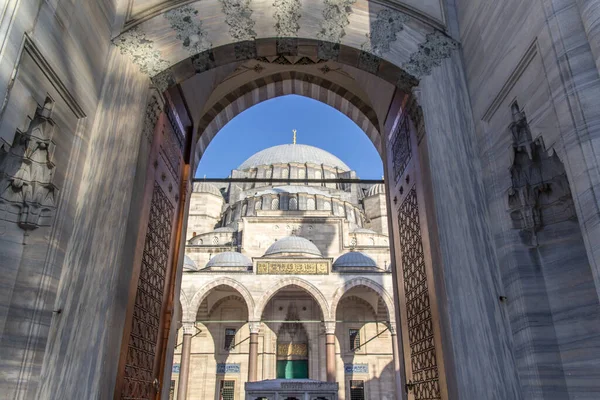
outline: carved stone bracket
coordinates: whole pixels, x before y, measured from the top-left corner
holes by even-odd
[[[7,149],[0,148],[0,211],[4,208],[5,212],[0,214],[0,219],[17,223],[20,228],[27,232],[41,227],[50,225],[56,208],[58,189],[53,183],[54,168],[53,157],[55,146],[53,139],[55,124],[51,117],[54,102],[48,98],[43,106],[38,107],[33,118],[24,132],[17,130],[12,146]]]
[[[391,335],[396,335],[397,333],[396,325],[396,321],[392,320],[393,321],[389,321],[387,324],[388,329]]]
[[[512,107],[513,122],[508,127],[512,135],[513,157],[512,164],[510,169],[512,184],[508,191],[508,207],[514,228],[519,229],[523,240],[526,244],[534,247],[538,246],[538,232],[545,226],[564,221],[576,219],[576,215],[569,185],[564,166],[556,154],[552,151],[547,151],[541,138],[533,140],[527,119],[524,113],[515,102]]]

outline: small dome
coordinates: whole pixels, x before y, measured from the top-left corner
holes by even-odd
[[[222,197],[222,193],[218,187],[211,183],[205,182],[197,182],[193,183],[193,192],[196,193],[208,193],[213,194],[217,196]]]
[[[188,255],[184,255],[184,262],[183,266],[184,270],[193,271],[199,270],[198,269],[196,264]]]
[[[224,252],[216,255],[209,260],[206,266],[207,268],[212,267],[212,268],[219,267],[252,267],[252,261],[246,256],[240,253],[236,252]]]
[[[265,256],[286,253],[309,254],[319,256],[323,256],[314,243],[305,238],[296,236],[289,236],[278,240],[269,247],[265,253]]]
[[[381,184],[375,184],[368,189],[366,196],[367,197],[373,196],[379,194],[385,194],[385,185],[380,183]]]
[[[346,267],[366,267],[377,268],[377,265],[374,259],[364,253],[355,251],[356,252],[349,252],[342,255],[333,263],[333,268]]]
[[[337,157],[330,153],[322,149],[313,146],[298,144],[285,144],[268,148],[255,154],[242,163],[237,169],[243,170],[263,165],[283,164],[292,163],[301,163],[299,164],[310,163],[320,165],[324,165],[337,168],[344,171],[350,171],[349,167]]]

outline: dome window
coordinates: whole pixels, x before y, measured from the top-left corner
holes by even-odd
[[[329,201],[325,201],[323,204],[324,210],[331,210],[331,203]]]
[[[313,198],[309,198],[307,201],[307,210],[314,210],[315,208],[315,200]]]
[[[273,198],[271,204],[271,210],[279,210],[279,199],[277,198]]]
[[[254,209],[256,210],[260,210],[262,207],[262,201],[258,200],[260,201],[256,201],[254,205]]]
[[[214,236],[212,239],[212,241],[213,245],[217,245],[219,244],[219,240],[218,236]]]
[[[298,209],[298,202],[296,198],[294,197],[289,200],[289,210],[294,211]]]

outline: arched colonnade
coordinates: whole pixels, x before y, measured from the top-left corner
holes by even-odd
[[[385,323],[392,336],[394,363],[399,364],[401,356],[397,345],[396,334],[396,323],[394,319],[394,307],[392,295],[379,283],[372,279],[361,277],[355,277],[332,289],[328,296],[314,284],[305,279],[298,277],[286,277],[280,279],[265,290],[253,293],[239,280],[229,277],[220,277],[209,281],[198,288],[192,287],[182,292],[181,300],[182,306],[183,342],[179,381],[179,390],[186,390],[188,382],[190,353],[191,349],[191,338],[197,331],[195,323],[201,304],[218,288],[226,288],[236,293],[246,306],[250,336],[249,341],[248,382],[257,381],[258,345],[258,336],[262,323],[261,319],[266,307],[274,296],[289,288],[298,288],[310,295],[317,305],[322,317],[322,325],[325,335],[326,374],[328,381],[336,382],[336,352],[335,348],[336,338],[336,319],[339,304],[346,294],[357,288],[366,289],[376,294],[378,299],[385,307],[386,320],[381,322]],[[400,388],[400,375],[396,374],[396,387]]]

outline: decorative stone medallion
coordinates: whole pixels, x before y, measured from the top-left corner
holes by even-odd
[[[156,50],[154,46],[154,42],[148,39],[145,33],[136,26],[114,39],[114,44],[120,49],[121,54],[128,55],[132,58],[133,62],[138,65],[143,73],[154,76],[169,67],[169,62],[161,58],[160,51]]]
[[[459,48],[458,43],[449,37],[437,31],[427,35],[426,42],[419,45],[419,50],[411,55],[410,60],[403,65],[404,70],[415,77],[421,77],[430,74],[433,68],[440,65],[442,60],[450,57],[452,51]]]
[[[177,39],[181,40],[184,48],[191,54],[196,54],[212,47],[212,45],[207,38],[207,34],[202,28],[202,23],[196,18],[199,12],[194,8],[188,5],[170,10],[164,14],[165,18],[169,21],[173,30],[177,32]]]

